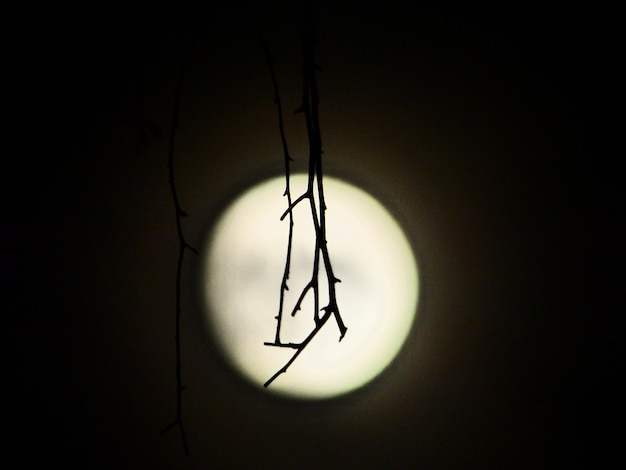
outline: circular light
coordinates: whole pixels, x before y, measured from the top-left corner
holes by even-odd
[[[300,398],[319,399],[344,394],[362,386],[381,373],[397,354],[409,334],[416,311],[418,292],[418,275],[416,262],[409,243],[398,224],[386,209],[369,194],[341,180],[324,176],[324,191],[328,208],[326,215],[328,249],[334,273],[342,281],[336,284],[337,300],[341,316],[348,329],[344,338],[339,343],[340,333],[333,316],[328,320],[288,369],[267,387],[268,391]],[[216,224],[203,259],[203,282],[209,328],[225,357],[238,372],[260,387],[289,361],[296,351],[292,348],[269,346],[263,343],[275,341],[281,284],[285,265],[290,218],[279,219],[286,209],[285,181],[282,176],[264,182],[245,192],[226,209]],[[304,288],[312,280],[315,239],[309,200],[303,200],[293,211],[294,223],[290,273],[279,340],[284,343],[299,343],[315,329],[313,294],[310,290],[294,317],[291,312]],[[300,174],[291,176],[291,194],[294,199],[306,190],[307,176]],[[319,273],[320,309],[329,302],[326,274],[322,266]]]

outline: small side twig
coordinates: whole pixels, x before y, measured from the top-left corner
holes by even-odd
[[[190,455],[182,415],[182,394],[186,387],[182,383],[181,339],[180,335],[181,311],[181,277],[185,251],[188,250],[197,255],[198,251],[186,241],[182,227],[182,218],[188,215],[181,207],[177,193],[174,174],[174,161],[175,139],[176,133],[179,128],[179,110],[184,77],[191,55],[194,43],[192,41],[181,69],[175,91],[173,117],[170,131],[167,163],[169,182],[175,213],[176,227],[179,245],[175,286],[176,303],[175,328],[176,372],[176,408],[175,419],[160,433],[163,435],[176,426],[179,428],[184,449],[185,455]]]

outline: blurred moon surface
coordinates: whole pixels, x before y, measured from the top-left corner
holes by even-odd
[[[398,223],[382,204],[366,192],[342,180],[327,176],[323,178],[326,204],[327,244],[334,273],[341,281],[336,286],[337,300],[341,316],[348,330],[342,341],[335,319],[331,317],[288,369],[267,387],[267,391],[298,399],[323,399],[342,395],[363,386],[379,375],[396,357],[410,333],[417,311],[419,284],[418,266],[410,244]],[[282,277],[285,267],[290,217],[279,220],[287,207],[284,177],[275,177],[248,189],[231,203],[220,216],[208,235],[207,246],[202,259],[202,281],[207,327],[226,360],[243,378],[260,387],[292,357],[296,349],[264,345],[275,340]],[[313,291],[308,292],[299,311],[291,315],[298,298],[312,277],[315,246],[315,234],[309,201],[305,199],[295,207],[290,273],[285,294],[280,339],[283,343],[299,343],[315,329]],[[307,184],[306,174],[295,174],[289,179],[292,201],[305,192]],[[319,279],[320,309],[328,304],[328,289],[326,273],[320,260]]]

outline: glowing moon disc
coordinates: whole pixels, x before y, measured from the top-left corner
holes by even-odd
[[[291,366],[270,385],[266,390],[301,398],[326,398],[346,393],[367,383],[385,369],[397,354],[409,334],[416,311],[418,292],[418,275],[416,262],[410,245],[398,224],[381,204],[365,192],[340,180],[325,176],[324,187],[328,208],[326,215],[328,248],[334,273],[342,281],[336,285],[339,310],[348,330],[342,341],[335,320],[331,317]],[[284,269],[289,226],[288,218],[279,220],[287,205],[284,194],[285,178],[279,177],[264,182],[245,192],[229,206],[215,225],[203,262],[207,323],[213,336],[229,362],[247,379],[260,386],[290,359],[296,350],[263,345],[275,341],[280,289]],[[290,272],[281,329],[280,340],[285,343],[302,341],[314,328],[312,291],[308,293],[295,317],[290,314],[303,289],[311,279],[315,244],[314,229],[308,200],[303,200],[294,211],[293,243]],[[305,191],[307,182],[305,174],[291,177],[291,192],[294,199]],[[320,308],[327,305],[326,273],[322,267],[319,274]]]

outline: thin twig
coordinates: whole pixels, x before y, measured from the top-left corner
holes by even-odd
[[[285,188],[283,195],[287,198],[288,207],[292,206],[290,186],[290,163],[294,159],[290,156],[284,126],[284,121],[278,83],[274,68],[273,61],[268,45],[260,29],[257,24],[257,33],[264,51],[270,72],[274,93],[274,102],[276,106],[278,119],[278,124],[284,158]],[[275,339],[276,344],[281,344],[280,334],[284,305],[284,299],[286,291],[289,290],[287,282],[289,278],[290,270],[294,221],[292,212],[290,210],[289,215],[289,229],[284,271],[280,287],[280,296],[278,313],[276,317],[277,323]],[[281,218],[282,221],[285,214]]]
[[[181,309],[181,282],[184,254],[187,249],[195,254],[199,253],[185,239],[182,227],[182,218],[188,216],[179,204],[174,175],[174,154],[176,133],[179,128],[179,112],[184,75],[192,53],[194,42],[192,41],[185,59],[181,67],[179,76],[175,91],[174,107],[169,140],[167,169],[169,174],[169,181],[175,212],[176,227],[179,245],[175,287],[176,300],[175,335],[176,361],[176,413],[174,421],[161,432],[161,436],[174,427],[178,426],[181,434],[185,455],[190,455],[182,416],[182,394],[186,387],[182,383],[182,368],[180,331]]]

